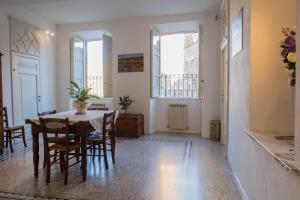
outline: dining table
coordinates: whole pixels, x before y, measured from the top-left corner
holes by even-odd
[[[84,182],[86,180],[87,170],[87,143],[86,141],[88,134],[96,130],[102,131],[104,113],[109,113],[114,111],[111,110],[88,110],[83,114],[77,114],[75,109],[70,111],[62,112],[50,115],[43,116],[43,118],[53,118],[64,119],[68,118],[69,120],[70,129],[75,135],[79,136],[80,140],[81,148],[81,164],[82,176]],[[35,177],[38,177],[39,171],[39,146],[40,148],[39,140],[39,136],[42,131],[38,116],[34,118],[25,120],[25,123],[31,125],[33,152],[34,173]]]

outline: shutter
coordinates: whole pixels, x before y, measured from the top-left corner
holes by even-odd
[[[112,38],[111,36],[103,35],[103,97],[107,98],[112,97]]]
[[[83,87],[85,84],[85,64],[86,46],[85,41],[82,40],[78,38],[72,38],[71,43],[71,80],[75,82],[80,86]]]
[[[203,35],[202,26],[200,25],[198,30],[198,34],[199,50],[199,71],[198,75],[199,87],[198,95],[201,100],[203,99],[203,89],[204,85],[203,74],[202,55],[202,49]]]
[[[161,70],[160,65],[161,67],[160,50],[160,37],[159,33],[155,31],[151,31],[151,51],[152,57],[151,55],[152,73],[152,82],[151,86],[152,90],[151,96],[154,97],[159,97],[160,95],[160,74]]]

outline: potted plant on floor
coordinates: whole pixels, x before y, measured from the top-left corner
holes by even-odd
[[[72,81],[71,82],[71,88],[67,88],[70,92],[71,97],[74,99],[73,104],[74,108],[75,106],[77,111],[76,114],[85,114],[88,104],[90,99],[101,99],[98,96],[90,94],[92,88],[87,88],[81,87],[76,83]]]
[[[121,111],[124,113],[126,113],[128,108],[131,104],[135,102],[133,99],[132,99],[127,95],[128,96],[119,97],[120,100],[119,105],[123,106],[121,107]]]

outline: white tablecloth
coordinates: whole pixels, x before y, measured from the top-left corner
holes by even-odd
[[[97,131],[102,132],[103,120],[104,114],[107,113],[113,112],[113,110],[87,110],[85,114],[79,114],[81,115],[76,114],[76,110],[72,110],[70,111],[62,112],[50,115],[42,116],[44,118],[57,118],[62,119],[69,118],[70,124],[72,124],[76,123],[80,121],[89,121],[96,130]],[[36,119],[32,119],[32,121],[36,121],[37,123],[39,122],[39,118],[34,118]],[[115,121],[117,117],[119,113],[120,112],[116,111],[116,114]]]

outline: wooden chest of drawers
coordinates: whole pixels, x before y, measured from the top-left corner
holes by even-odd
[[[126,137],[137,138],[144,134],[144,116],[141,114],[132,114],[126,113],[124,114],[119,114],[116,124],[116,135],[120,137]]]

